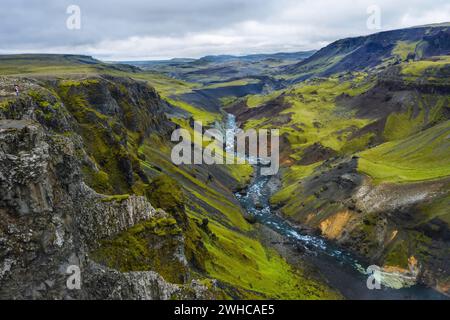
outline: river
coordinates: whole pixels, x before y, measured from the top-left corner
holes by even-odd
[[[366,271],[368,264],[323,238],[303,233],[297,228],[272,211],[269,201],[272,191],[269,185],[270,176],[264,176],[260,174],[260,166],[256,164],[254,178],[244,194],[240,193],[235,194],[241,205],[259,223],[268,227],[287,239],[289,243],[294,243],[304,249],[304,256],[323,276],[331,287],[335,288],[347,299],[433,299],[449,299],[435,290],[418,284],[408,288],[395,289],[384,286],[379,289],[368,289],[367,284],[368,275]],[[239,129],[236,124],[235,116],[228,114],[226,122],[226,129],[235,131]],[[233,150],[234,140],[229,140],[226,147],[227,151]]]

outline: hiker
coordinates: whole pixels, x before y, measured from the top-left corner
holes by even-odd
[[[14,85],[14,91],[15,89],[16,96],[19,96],[19,87],[16,83],[16,85]]]

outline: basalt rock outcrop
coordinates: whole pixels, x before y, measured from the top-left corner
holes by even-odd
[[[65,95],[63,99],[49,92],[48,88],[31,83],[30,87],[36,88],[44,93],[35,97],[27,95],[3,104],[0,113],[0,299],[134,299],[211,298],[209,289],[194,280],[176,284],[168,282],[159,274],[151,270],[120,272],[93,261],[90,253],[101,245],[101,241],[115,236],[140,223],[154,219],[171,218],[169,214],[160,209],[155,209],[145,197],[136,195],[110,196],[98,193],[85,183],[86,173],[82,171],[87,161],[96,170],[101,170],[101,166],[86,148],[85,132],[68,134],[69,130],[77,131],[82,125],[68,109],[64,100],[77,95],[77,90],[87,90],[86,87],[71,88],[74,92]],[[94,81],[95,95],[86,97],[92,100],[89,107],[98,106],[92,113],[95,117],[102,119],[101,113],[117,113],[122,120],[117,126],[139,131],[144,135],[156,132],[166,134],[170,127],[165,127],[164,105],[159,103],[156,93],[142,84],[123,79],[114,84],[111,79],[101,79]],[[175,236],[175,251],[163,253],[182,264],[187,262],[184,256],[182,236]],[[130,166],[132,179],[142,179],[136,172],[138,168]],[[124,101],[129,101],[128,114],[122,114]],[[137,122],[141,117],[146,117],[152,121]],[[150,107],[145,101],[151,101]],[[68,284],[73,281],[75,287]]]

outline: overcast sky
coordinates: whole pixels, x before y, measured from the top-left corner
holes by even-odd
[[[367,8],[377,4],[381,10],[381,30],[386,30],[417,25],[450,21],[450,1],[446,0],[260,0],[70,0],[0,0],[0,53],[74,53],[91,55],[104,60],[129,60],[162,59],[177,57],[198,57],[210,54],[241,54],[285,51],[289,52],[313,49],[318,49],[335,40],[346,37],[377,32],[367,28]],[[67,7],[73,4],[81,8],[81,29],[71,31],[66,27]]]

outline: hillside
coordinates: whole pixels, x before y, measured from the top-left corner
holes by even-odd
[[[407,60],[420,60],[429,58],[435,56],[444,56],[450,54],[450,40],[448,30],[448,26],[444,25],[417,27],[413,28],[389,31],[374,34],[369,36],[352,38],[339,40],[318,51],[310,57],[296,64],[285,67],[284,72],[288,74],[291,79],[302,80],[314,76],[329,76],[336,73],[343,72],[351,72],[362,71],[376,67],[380,69],[385,68],[391,64],[400,63]]]
[[[383,267],[388,272],[410,273],[412,260],[421,267],[417,280],[448,294],[449,282],[449,215],[450,147],[448,143],[450,109],[450,30],[447,25],[422,27],[378,33],[370,36],[339,40],[320,50],[311,57],[284,69],[284,77],[292,83],[285,88],[266,94],[243,98],[227,107],[246,128],[262,128],[279,127],[283,138],[282,151],[284,167],[281,179],[282,187],[271,199],[272,207],[292,222],[319,234]]]

